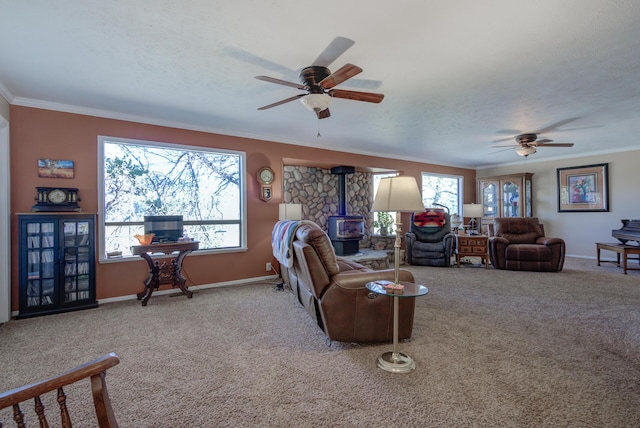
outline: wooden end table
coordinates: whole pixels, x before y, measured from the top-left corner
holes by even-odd
[[[460,261],[463,256],[481,257],[486,269],[488,269],[489,262],[488,257],[488,236],[484,235],[479,235],[457,234],[456,237],[456,252],[455,250],[457,266],[460,269]]]
[[[185,242],[164,243],[145,245],[139,245],[131,247],[133,255],[139,255],[147,261],[149,268],[149,274],[144,283],[145,288],[141,292],[137,294],[137,299],[142,301],[142,306],[146,306],[151,296],[154,289],[158,289],[161,284],[170,284],[174,287],[178,287],[188,298],[192,298],[192,293],[186,286],[186,280],[181,274],[184,258],[194,250],[199,249],[199,242],[195,241],[189,241]],[[161,253],[168,255],[176,252],[180,253],[174,258],[168,264],[166,260],[161,263],[152,259],[151,254],[156,253]]]

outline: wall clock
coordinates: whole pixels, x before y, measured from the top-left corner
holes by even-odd
[[[271,168],[267,167],[262,167],[258,172],[257,178],[260,185],[260,199],[264,201],[269,201],[272,196],[272,184],[275,179],[275,173]]]
[[[78,201],[80,201],[77,188],[49,187],[36,187],[37,195],[35,199],[38,202],[32,207],[32,211],[37,212],[50,212],[59,211],[80,212],[83,210],[78,205]]]

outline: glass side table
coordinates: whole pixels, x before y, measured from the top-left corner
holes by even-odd
[[[377,358],[377,366],[382,369],[394,373],[407,373],[415,369],[415,363],[412,358],[405,354],[398,351],[398,337],[399,299],[422,296],[428,293],[427,287],[420,285],[401,281],[400,283],[404,288],[402,294],[397,294],[386,291],[385,285],[393,284],[393,281],[374,281],[366,284],[367,289],[377,294],[393,297],[393,351],[384,353]]]

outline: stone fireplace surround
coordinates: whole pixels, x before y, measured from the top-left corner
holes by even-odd
[[[331,173],[331,169],[301,166],[284,166],[283,173],[283,203],[298,203],[302,205],[302,218],[313,221],[324,230],[328,232],[328,218],[339,214],[338,176]],[[360,215],[364,217],[365,223],[364,237],[360,242],[360,249],[369,249],[380,243],[384,243],[384,250],[393,250],[396,235],[381,236],[372,234],[373,213],[370,211],[374,198],[372,180],[372,173],[357,171],[346,176],[346,183],[347,215]]]

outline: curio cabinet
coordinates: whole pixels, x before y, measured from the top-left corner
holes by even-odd
[[[503,176],[485,177],[477,178],[477,202],[482,205],[483,212],[482,219],[482,231],[486,234],[487,224],[492,223],[494,218],[499,217],[532,217],[532,173],[517,173]]]

